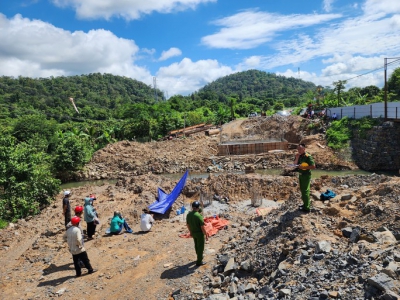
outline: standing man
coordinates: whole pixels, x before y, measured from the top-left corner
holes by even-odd
[[[303,204],[301,209],[305,212],[310,212],[310,190],[311,174],[311,170],[316,168],[315,163],[312,157],[309,153],[306,153],[306,147],[304,143],[300,143],[297,148],[298,153],[296,153],[294,164],[298,166],[299,178],[299,182]]]
[[[81,261],[88,270],[88,274],[92,274],[98,270],[93,269],[85,249],[83,245],[82,233],[79,227],[80,219],[79,217],[72,217],[71,222],[72,226],[67,230],[63,237],[65,242],[67,241],[69,248],[69,250],[73,257],[73,260],[76,273],[76,277],[81,277],[81,267],[79,261]]]
[[[192,211],[188,213],[186,220],[188,229],[194,241],[195,249],[197,257],[196,265],[199,266],[206,264],[203,260],[203,255],[205,243],[206,239],[208,242],[208,236],[205,229],[204,225],[204,221],[202,216],[199,212],[200,208],[200,202],[196,201],[192,203]]]
[[[65,191],[64,193],[64,197],[62,202],[63,212],[65,224],[66,228],[68,224],[71,220],[71,210],[69,197],[70,195],[70,191]]]

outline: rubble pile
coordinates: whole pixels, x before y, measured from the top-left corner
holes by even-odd
[[[221,248],[211,272],[203,277],[203,295],[195,299],[361,299],[399,299],[400,291],[400,217],[399,213],[400,203],[400,179],[373,174],[369,176],[346,176],[321,179],[322,188],[330,187],[339,192],[335,198],[329,201],[321,202],[314,201],[314,210],[309,214],[305,214],[296,209],[299,204],[298,195],[292,193],[288,200],[264,218],[257,217],[239,221],[237,234],[230,237],[229,242]]]

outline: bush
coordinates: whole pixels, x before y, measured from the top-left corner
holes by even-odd
[[[12,220],[39,213],[40,209],[49,204],[60,189],[60,181],[52,177],[49,160],[45,153],[37,151],[34,147],[24,143],[17,144],[15,138],[8,136],[2,136],[0,139],[0,186],[2,190],[0,205],[0,219],[7,220]]]
[[[345,117],[338,121],[333,121],[330,126],[326,133],[327,140],[328,142],[328,146],[334,149],[340,149],[345,147],[349,144],[348,143],[352,136],[352,132],[349,126],[350,123],[348,118],[346,117]]]
[[[86,163],[91,159],[92,149],[86,141],[75,136],[70,136],[65,138],[58,144],[56,149],[54,153],[53,166],[57,174],[61,174],[64,172],[76,171],[83,167],[85,163]]]

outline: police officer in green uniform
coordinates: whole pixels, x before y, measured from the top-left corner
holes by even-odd
[[[204,220],[201,214],[199,213],[200,209],[200,202],[196,201],[192,203],[192,211],[188,213],[186,220],[188,229],[194,241],[197,258],[196,265],[199,266],[206,264],[203,260],[203,255],[205,244],[205,240],[208,240],[208,236],[205,230],[204,225]]]
[[[298,165],[299,179],[299,183],[302,197],[303,205],[302,209],[305,213],[310,211],[310,190],[311,174],[311,170],[316,168],[315,163],[312,157],[309,153],[306,153],[306,147],[304,143],[300,143],[297,148],[298,153],[296,153],[294,164]]]

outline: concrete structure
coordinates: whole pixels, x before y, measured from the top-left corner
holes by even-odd
[[[257,154],[264,153],[273,151],[282,150],[288,150],[288,142],[286,141],[273,142],[263,141],[247,141],[245,142],[236,142],[222,143],[218,145],[218,155],[236,155]]]

